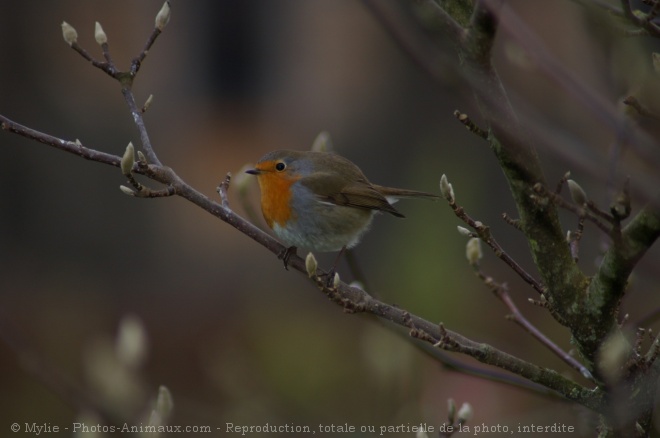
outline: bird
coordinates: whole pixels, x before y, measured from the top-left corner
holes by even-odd
[[[399,218],[406,217],[392,205],[399,198],[415,198],[436,199],[440,197],[430,193],[383,186],[371,183],[358,166],[346,158],[332,152],[277,150],[266,154],[259,159],[253,169],[248,169],[246,173],[256,176],[261,194],[261,210],[266,223],[288,248],[279,255],[287,269],[289,258],[294,255],[299,247],[318,252],[339,252],[335,265],[343,252],[356,246],[369,227],[375,214],[379,212],[388,213]]]

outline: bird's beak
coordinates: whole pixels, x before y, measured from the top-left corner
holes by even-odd
[[[253,175],[258,175],[262,172],[260,170],[256,169],[248,169],[250,170],[246,170],[246,173]]]

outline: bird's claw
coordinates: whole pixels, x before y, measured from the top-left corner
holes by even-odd
[[[297,247],[293,246],[291,246],[282,251],[278,254],[278,258],[282,260],[283,260],[284,266],[287,271],[288,269],[288,265],[289,261],[292,256],[297,255]]]

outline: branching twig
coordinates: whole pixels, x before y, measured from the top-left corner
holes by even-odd
[[[548,190],[542,184],[536,184],[534,187],[535,192],[540,195],[548,197],[553,203],[559,207],[563,208],[572,212],[578,216],[582,215],[585,210],[583,207],[579,206],[572,202],[567,201],[557,194]],[[602,222],[599,218],[603,212],[598,209],[592,204],[592,205],[586,215],[585,218],[594,224],[604,233],[609,236],[611,235],[612,229]],[[606,216],[611,219],[609,215]]]
[[[99,61],[95,59],[83,48],[75,41],[70,42],[70,47],[78,53],[85,59],[104,72],[119,82],[121,86],[121,91],[128,106],[132,117],[140,133],[142,147],[148,159],[152,164],[161,165],[160,161],[155,153],[150,141],[148,133],[146,129],[142,115],[143,111],[137,106],[132,90],[133,82],[140,67],[147,55],[148,51],[162,31],[158,26],[158,15],[157,17],[156,24],[142,51],[133,60],[130,70],[125,72],[117,69],[112,59],[107,41],[101,44],[105,62]],[[166,7],[169,14],[169,2],[165,3],[159,14],[159,17]],[[169,19],[168,15],[165,21],[165,25]]]
[[[506,284],[500,284],[494,281],[493,278],[484,274],[477,265],[474,265],[475,273],[494,294],[499,299],[504,303],[511,312],[510,319],[519,325],[561,359],[579,372],[584,377],[594,382],[592,374],[587,368],[563,350],[545,335],[528,320],[520,311],[511,298]]]
[[[460,112],[456,109],[453,114],[469,131],[474,133],[483,139],[487,139],[488,135],[488,132],[482,129],[471,120],[468,115]]]
[[[454,199],[448,199],[448,203],[456,216],[476,231],[477,235],[493,250],[494,254],[512,268],[514,272],[518,275],[535,290],[540,294],[545,293],[545,287],[528,273],[510,256],[505,251],[491,234],[489,227],[478,221],[476,221],[467,214],[462,207],[457,204]]]
[[[502,218],[505,222],[513,227],[517,230],[520,231],[522,230],[520,222],[520,220],[511,218],[505,211],[503,214],[502,212]]]

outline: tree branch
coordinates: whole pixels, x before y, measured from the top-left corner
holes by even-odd
[[[328,288],[322,271],[317,271],[317,275],[312,278],[316,285],[334,302],[343,306],[348,312],[362,312],[369,313],[399,325],[409,327],[411,336],[433,344],[436,348],[468,355],[483,363],[497,367],[521,376],[557,392],[567,399],[577,402],[598,412],[604,408],[603,395],[599,389],[589,390],[562,376],[555,371],[540,367],[508,354],[487,344],[476,342],[457,333],[447,329],[441,324],[434,324],[397,307],[386,304],[374,298],[361,289],[341,283],[337,288]]]
[[[329,297],[349,311],[370,313],[391,322],[409,327],[411,325],[431,337],[425,340],[434,344],[443,341],[437,347],[471,356],[483,363],[494,366],[519,375],[559,393],[570,400],[578,402],[592,409],[599,410],[602,406],[601,394],[586,389],[553,371],[536,366],[501,351],[491,346],[474,342],[454,332],[447,330],[398,308],[376,300],[360,289],[341,283],[336,289],[327,287],[323,271],[318,270],[315,282]],[[286,249],[282,244],[226,207],[213,201],[187,184],[171,168],[150,164],[146,167],[134,166],[133,171],[172,187],[175,193],[227,223],[277,255]],[[3,129],[94,161],[119,167],[121,161],[120,157],[107,154],[24,127],[0,115]],[[289,261],[289,267],[307,276],[304,260],[294,254]],[[416,338],[422,332],[415,331]]]
[[[587,294],[588,300],[586,307],[590,309],[597,309],[600,313],[591,325],[582,327],[585,332],[584,338],[608,330],[616,324],[620,303],[625,293],[629,276],[639,260],[660,236],[660,195],[656,200],[642,209],[628,225],[623,229],[620,237],[605,254],[598,270],[589,285]],[[589,348],[595,351],[599,345],[595,339],[594,345]]]

